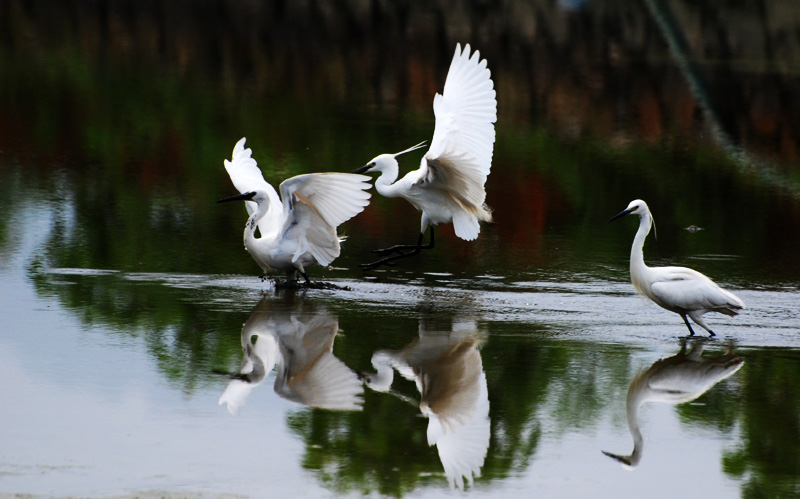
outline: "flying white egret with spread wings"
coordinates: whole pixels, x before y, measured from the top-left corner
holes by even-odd
[[[246,138],[242,138],[236,143],[232,156],[232,161],[225,160],[224,165],[234,185],[241,194],[222,199],[217,202],[244,200],[250,216],[245,227],[244,240],[245,247],[259,266],[266,272],[271,269],[285,271],[288,285],[294,283],[297,271],[304,277],[306,285],[310,285],[305,268],[315,264],[326,266],[339,256],[341,239],[337,234],[337,227],[362,211],[368,205],[371,194],[366,192],[370,187],[368,176],[345,173],[322,173],[304,174],[289,178],[280,184],[280,198],[273,187],[265,181],[255,160],[251,157],[252,151],[244,148]],[[256,238],[256,228],[260,233],[260,237]]]
[[[396,157],[422,147],[424,143],[394,154],[379,155],[353,173],[382,173],[375,182],[376,190],[385,197],[403,197],[422,213],[419,238],[416,245],[399,245],[375,251],[379,255],[392,255],[373,263],[361,265],[366,271],[382,265],[393,265],[394,260],[418,254],[421,249],[431,249],[434,245],[434,225],[452,222],[457,236],[468,241],[476,240],[480,231],[479,221],[488,222],[492,219],[491,211],[485,203],[485,182],[490,172],[495,138],[494,124],[497,118],[496,94],[486,60],[476,51],[470,55],[470,45],[466,45],[463,51],[458,43],[444,86],[443,94],[436,94],[433,101],[435,127],[429,150],[423,157],[419,169],[410,172],[398,181],[399,167]],[[430,242],[423,246],[424,234],[430,226]]]
[[[652,216],[645,202],[638,199],[630,202],[627,208],[610,219],[609,222],[626,215],[633,214],[640,216],[639,227],[632,245],[630,257],[630,276],[635,289],[663,308],[676,313],[682,317],[692,336],[694,332],[688,320],[687,316],[707,331],[711,336],[715,335],[701,316],[708,312],[716,312],[735,317],[745,306],[744,302],[732,293],[721,288],[709,278],[694,270],[683,267],[650,267],[645,264],[643,258],[643,245],[653,223]]]
[[[690,352],[686,353],[686,341],[682,342],[680,352],[674,356],[657,361],[648,369],[635,377],[630,383],[626,399],[626,412],[628,427],[634,443],[634,447],[631,455],[622,455],[601,451],[606,455],[618,461],[628,468],[635,468],[641,460],[644,447],[644,438],[640,428],[638,415],[640,406],[647,402],[661,402],[675,405],[695,400],[721,381],[731,376],[741,368],[744,362],[730,350],[714,359],[701,356],[706,338],[697,339]]]

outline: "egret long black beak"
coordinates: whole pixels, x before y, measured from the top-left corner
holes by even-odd
[[[251,191],[246,193],[232,196],[221,199],[216,202],[218,203],[227,202],[231,201],[250,200],[254,197],[256,193],[255,191]]]
[[[353,174],[361,174],[366,172],[373,166],[371,162],[370,164],[365,165],[351,172]]]
[[[610,222],[626,215],[630,214],[632,210],[630,209],[626,209],[622,211],[608,220],[608,223],[611,223]]]

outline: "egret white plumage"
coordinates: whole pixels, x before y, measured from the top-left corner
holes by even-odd
[[[231,161],[225,160],[224,165],[234,185],[241,194],[222,199],[217,202],[244,200],[249,216],[244,233],[244,246],[262,270],[281,270],[286,273],[287,283],[294,283],[297,271],[304,277],[306,285],[310,284],[305,268],[312,265],[327,266],[340,255],[342,238],[337,235],[337,227],[362,211],[368,205],[371,194],[366,192],[370,187],[368,176],[345,173],[322,173],[304,174],[289,178],[280,184],[280,198],[273,187],[265,181],[255,160],[251,157],[252,151],[244,148],[246,139],[242,138],[235,144]],[[261,234],[256,238],[256,230]]]
[[[609,222],[626,215],[632,214],[640,216],[639,227],[632,244],[630,258],[630,276],[635,289],[663,308],[681,315],[692,336],[694,332],[687,318],[704,328],[711,336],[715,335],[701,316],[708,312],[716,312],[735,317],[745,306],[744,302],[732,293],[721,288],[709,278],[694,270],[683,267],[649,267],[643,261],[643,244],[654,222],[648,207],[644,201],[638,199],[630,202],[626,209],[611,218]]]
[[[434,225],[452,222],[457,236],[468,241],[476,240],[480,231],[479,222],[489,222],[492,218],[490,209],[485,204],[485,183],[490,171],[495,139],[496,95],[486,59],[481,60],[479,50],[470,55],[469,43],[462,49],[458,43],[450,66],[442,94],[436,94],[433,102],[435,126],[429,149],[422,158],[419,169],[410,172],[398,181],[399,167],[396,156],[424,147],[422,143],[398,153],[379,155],[352,173],[382,173],[375,182],[376,190],[385,197],[403,197],[422,213],[419,238],[416,245],[399,245],[375,251],[378,255],[396,254],[362,267],[367,270],[382,265],[392,265],[394,260],[418,254],[421,249],[431,249],[434,245]],[[430,226],[430,242],[423,246],[424,234]]]
[[[635,377],[630,383],[626,399],[626,413],[628,426],[635,447],[630,455],[622,455],[601,451],[606,455],[622,463],[624,467],[634,468],[640,463],[644,448],[644,438],[640,429],[638,414],[640,406],[647,402],[661,402],[675,405],[695,400],[721,381],[732,375],[740,369],[744,362],[731,350],[715,358],[702,357],[703,344],[707,339],[698,339],[687,354],[685,339],[681,345],[681,350],[674,356],[657,361],[648,369]]]

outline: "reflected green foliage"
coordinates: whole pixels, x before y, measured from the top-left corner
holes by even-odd
[[[796,444],[800,439],[800,391],[796,382],[800,377],[800,358],[795,350],[777,350],[755,351],[747,355],[747,365],[743,373],[742,410],[741,414],[742,440],[735,449],[725,455],[723,461],[724,471],[743,480],[742,496],[747,498],[796,497],[800,491],[800,448]]]
[[[139,282],[128,280],[118,274],[103,276],[52,275],[33,269],[30,275],[38,294],[57,298],[63,307],[71,312],[88,328],[102,327],[121,338],[142,338],[158,369],[168,381],[189,395],[201,388],[219,384],[220,376],[216,371],[229,372],[228,368],[241,358],[241,347],[237,333],[246,315],[242,313],[220,314],[209,309],[206,302],[214,296],[205,296],[199,301],[176,289],[159,282]]]
[[[428,421],[421,417],[418,408],[392,397],[368,391],[365,395],[365,410],[357,413],[341,414],[315,410],[310,410],[294,413],[289,419],[290,428],[301,436],[307,447],[302,466],[314,472],[320,480],[337,493],[358,492],[369,494],[374,492],[395,497],[403,497],[424,486],[442,486],[446,483],[436,450],[427,445],[425,430]]]
[[[485,361],[491,411],[492,437],[482,476],[489,478],[502,478],[514,473],[520,473],[531,465],[542,432],[537,413],[546,399],[548,387],[552,381],[552,375],[561,370],[566,361],[562,349],[542,346],[535,340],[535,334],[544,332],[536,327],[531,332],[533,336],[516,335],[505,338],[512,346],[506,350],[499,341],[489,341],[482,351]],[[518,333],[515,327],[509,325],[504,328],[490,331],[490,335],[501,335],[505,333]],[[503,362],[491,362],[499,358],[503,358]]]

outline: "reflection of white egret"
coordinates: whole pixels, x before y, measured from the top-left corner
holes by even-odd
[[[641,220],[632,245],[630,257],[630,269],[631,279],[635,289],[663,308],[676,313],[682,317],[692,336],[694,332],[688,320],[687,316],[714,336],[713,332],[703,320],[702,315],[708,312],[717,312],[730,316],[734,316],[745,307],[745,303],[732,293],[721,288],[709,278],[694,270],[683,267],[648,267],[643,261],[643,245],[653,223],[652,216],[646,203],[641,200],[633,200],[624,211],[611,218],[609,222],[629,214],[637,214]]]
[[[391,390],[394,370],[407,379],[414,381],[421,395],[419,406],[422,413],[428,418],[427,439],[429,445],[436,445],[450,486],[464,489],[464,478],[471,486],[474,476],[480,476],[480,471],[485,459],[490,437],[489,403],[487,385],[480,354],[477,349],[479,345],[474,323],[455,325],[452,333],[438,333],[426,332],[420,325],[420,337],[400,351],[378,351],[373,355],[372,362],[378,373],[364,375],[367,385],[378,391],[396,393]],[[408,401],[408,397],[398,395]]]
[[[674,356],[657,361],[648,369],[634,378],[631,382],[627,393],[626,404],[627,423],[635,446],[630,456],[624,456],[602,451],[608,456],[620,461],[624,466],[632,468],[637,466],[642,456],[644,444],[644,439],[639,427],[638,414],[639,407],[646,402],[661,402],[675,405],[691,401],[702,395],[719,382],[737,372],[744,362],[731,351],[714,358],[701,357],[704,340],[699,340],[687,354],[685,340],[682,344],[680,352]]]
[[[223,199],[217,202],[244,200],[249,216],[244,234],[244,246],[264,272],[270,269],[286,271],[287,283],[293,282],[297,271],[309,282],[305,269],[309,265],[318,264],[327,267],[340,253],[340,240],[336,230],[339,225],[362,211],[369,202],[370,195],[366,190],[371,187],[366,176],[343,173],[319,173],[299,175],[286,180],[280,184],[281,198],[273,187],[265,181],[249,149],[244,149],[245,137],[235,145],[231,161],[225,160],[225,166],[234,185],[242,194]],[[255,238],[256,228],[262,237]]]
[[[257,306],[242,329],[241,340],[244,354],[240,372],[231,381],[219,400],[220,405],[225,403],[232,414],[236,413],[254,387],[261,383],[268,372],[277,365],[277,370],[274,389],[281,397],[312,407],[339,410],[361,410],[363,387],[358,375],[332,354],[333,344],[338,331],[338,320],[327,312],[305,313],[273,308],[270,299],[265,297]]]
[[[381,172],[381,176],[375,181],[376,190],[383,196],[404,198],[422,213],[420,234],[416,245],[401,245],[375,251],[380,254],[398,253],[371,264],[361,265],[368,270],[419,253],[421,249],[431,249],[434,245],[434,225],[452,222],[457,236],[470,242],[478,237],[481,221],[491,221],[491,212],[485,204],[485,182],[490,172],[495,136],[494,123],[496,119],[496,95],[486,60],[481,60],[477,50],[470,57],[470,46],[466,45],[463,51],[458,44],[447,76],[442,95],[436,94],[433,104],[436,121],[430,148],[421,161],[420,168],[407,174],[398,181],[399,167],[396,156],[420,148],[421,144],[394,154],[381,154],[353,173]],[[430,242],[423,246],[423,237],[430,226]]]

